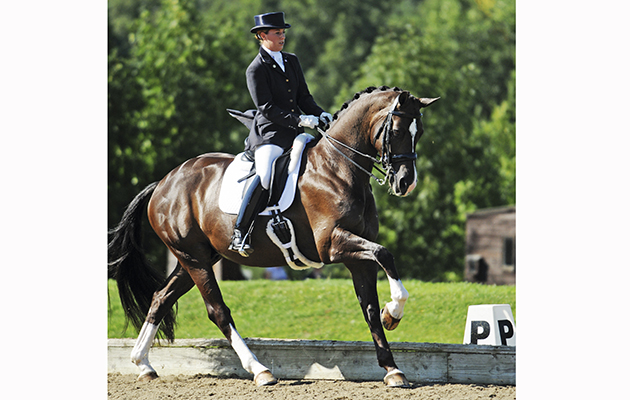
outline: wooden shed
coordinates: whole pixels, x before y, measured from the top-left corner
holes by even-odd
[[[515,224],[516,215],[515,206],[507,206],[495,208],[483,209],[467,215],[466,230],[466,261],[464,277],[466,281],[502,285],[515,285],[515,237],[516,233]]]

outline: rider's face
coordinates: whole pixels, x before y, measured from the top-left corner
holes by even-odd
[[[272,51],[280,51],[283,49],[285,42],[285,29],[271,29],[267,32],[269,33],[259,32],[262,39],[262,45],[268,49]]]

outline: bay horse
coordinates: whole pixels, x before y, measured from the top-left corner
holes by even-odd
[[[409,383],[395,362],[384,332],[395,328],[402,317],[404,304],[408,297],[389,251],[375,242],[379,227],[377,211],[370,183],[373,165],[380,162],[387,171],[380,184],[387,182],[392,193],[397,196],[407,196],[416,187],[415,147],[423,132],[420,110],[440,98],[416,98],[407,91],[383,86],[379,88],[371,87],[358,93],[337,112],[330,127],[314,145],[306,148],[294,202],[282,215],[294,223],[296,240],[300,250],[310,260],[324,264],[343,263],[351,273],[355,292],[375,345],[378,364],[386,370],[384,383],[393,387],[408,387]],[[254,383],[259,386],[278,382],[268,368],[260,363],[239,334],[229,308],[224,301],[211,266],[222,258],[244,265],[262,267],[287,265],[283,253],[271,242],[264,229],[269,216],[259,216],[251,235],[254,254],[246,258],[228,249],[236,216],[222,212],[218,206],[219,191],[226,168],[234,159],[233,154],[207,153],[186,161],[166,175],[161,181],[152,183],[139,193],[128,206],[119,224],[110,231],[111,239],[108,246],[108,262],[110,271],[116,279],[123,308],[127,318],[140,332],[130,358],[140,369],[139,380],[157,379],[157,373],[149,363],[148,352],[157,334],[173,342],[175,317],[173,307],[178,299],[196,285],[205,303],[209,319],[217,325],[238,355],[244,369],[254,375]],[[148,219],[154,231],[178,260],[175,270],[165,280],[148,266],[142,250],[141,219],[147,202]],[[381,267],[389,280],[392,300],[380,312],[377,291],[377,273]]]

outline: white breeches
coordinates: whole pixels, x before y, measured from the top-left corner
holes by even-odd
[[[284,150],[279,146],[271,144],[265,144],[256,148],[254,155],[256,168],[256,174],[260,177],[262,186],[266,189],[269,189],[272,176],[272,165],[274,160],[283,154]]]

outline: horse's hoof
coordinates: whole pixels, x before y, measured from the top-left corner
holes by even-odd
[[[141,375],[137,378],[138,381],[143,382],[148,382],[158,378],[158,376],[156,372],[152,371],[145,374]]]
[[[411,386],[409,382],[401,371],[396,373],[385,375],[384,381],[387,386],[391,387],[410,388]]]
[[[401,320],[399,319],[394,318],[389,312],[385,306],[381,311],[381,321],[384,328],[388,330],[393,330],[397,327]]]
[[[257,387],[272,385],[276,384],[278,382],[276,378],[272,375],[270,371],[267,370],[262,372],[255,376],[254,381]]]

